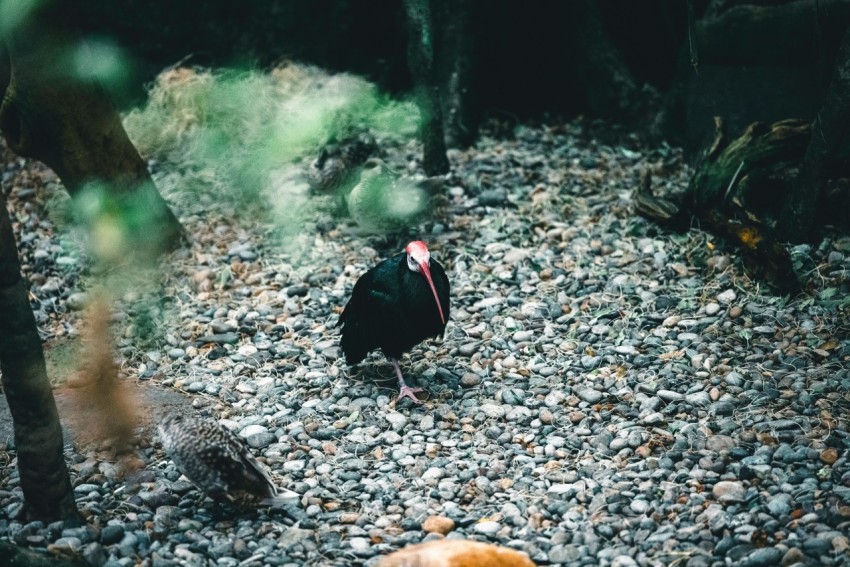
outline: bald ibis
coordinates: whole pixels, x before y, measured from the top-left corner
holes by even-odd
[[[450,288],[447,276],[441,264],[430,257],[426,244],[420,240],[408,243],[405,252],[382,261],[359,278],[337,324],[341,327],[341,348],[349,365],[353,365],[363,360],[370,351],[380,348],[393,365],[400,389],[398,400],[407,397],[418,403],[422,403],[414,394],[424,389],[410,387],[405,382],[399,366],[399,358],[413,347],[427,338],[440,336],[444,333],[450,310]]]

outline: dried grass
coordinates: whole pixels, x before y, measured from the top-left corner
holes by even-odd
[[[138,408],[128,386],[119,379],[118,368],[114,358],[114,343],[110,327],[111,315],[111,303],[106,293],[100,292],[92,297],[86,312],[82,365],[75,380],[69,384],[72,388],[76,419],[74,419],[77,438],[80,443],[112,447],[116,454],[122,456],[130,454],[135,443],[135,429],[138,423]]]

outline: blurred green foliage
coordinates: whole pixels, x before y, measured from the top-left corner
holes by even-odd
[[[399,231],[415,225],[429,209],[430,195],[433,190],[432,183],[426,178],[405,176],[395,171],[379,160],[373,160],[372,166],[364,169],[357,184],[346,197],[346,203],[351,217],[357,224],[361,232],[382,233]]]
[[[22,23],[32,11],[37,8],[41,0],[0,0],[0,33],[5,34],[14,29]]]
[[[67,60],[66,68],[78,79],[87,82],[96,82],[111,91],[118,91],[125,88],[131,74],[131,64],[120,48],[111,39],[91,37],[84,41],[77,42],[64,56]]]
[[[273,223],[281,244],[290,245],[323,202],[309,196],[305,171],[327,143],[367,131],[380,140],[408,140],[415,136],[419,123],[418,109],[413,101],[393,100],[365,79],[349,74],[332,74],[313,66],[286,62],[267,71],[251,70],[218,70],[178,67],[164,71],[151,87],[147,104],[125,115],[124,125],[131,139],[144,157],[156,160],[161,173],[155,177],[159,189],[170,202],[196,208],[199,198],[234,205],[233,209]]]
[[[361,78],[346,74],[332,75],[314,67],[289,63],[268,72],[179,68],[169,70],[160,75],[150,91],[149,100],[143,108],[130,112],[123,121],[128,134],[143,156],[211,173],[233,198],[256,198],[267,185],[271,173],[306,156],[315,155],[326,142],[357,131],[368,130],[380,135],[413,137],[418,125],[418,112],[413,102],[395,101],[380,93],[374,85]]]

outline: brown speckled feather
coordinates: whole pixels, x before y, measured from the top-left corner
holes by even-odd
[[[184,475],[213,499],[238,503],[260,503],[275,504],[278,492],[268,472],[250,452],[246,444],[238,435],[210,419],[172,414],[163,419],[157,428],[165,451]]]

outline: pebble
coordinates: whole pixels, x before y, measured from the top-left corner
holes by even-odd
[[[245,427],[239,431],[239,435],[244,438],[247,438],[254,435],[268,433],[268,428],[262,425],[257,424],[253,424]]]
[[[583,551],[579,546],[573,545],[555,545],[549,550],[548,558],[551,564],[559,565],[571,565],[582,557]]]
[[[487,418],[495,419],[504,417],[506,412],[503,406],[495,404],[489,403],[485,403],[480,406],[480,410]]]
[[[186,351],[181,348],[173,348],[168,351],[168,357],[174,360],[182,358],[186,355]]]
[[[578,391],[578,397],[584,401],[591,404],[595,404],[601,401],[603,395],[600,391],[590,388],[584,388]]]
[[[479,385],[481,381],[480,377],[476,374],[470,373],[466,373],[461,377],[460,384],[465,388],[471,388]]]
[[[69,295],[66,300],[66,304],[68,308],[74,311],[82,311],[86,306],[88,302],[88,294],[81,292],[77,292]]]
[[[683,400],[685,396],[679,392],[668,390],[663,389],[657,391],[656,394],[657,396],[666,402],[671,402]]]
[[[721,307],[717,302],[711,302],[706,305],[704,309],[707,316],[715,316],[720,311]]]
[[[791,510],[792,497],[787,494],[778,494],[767,501],[767,508],[770,513],[780,519],[787,517]]]
[[[566,398],[566,395],[562,391],[558,390],[554,390],[545,395],[544,403],[547,407],[552,408],[561,405]]]
[[[716,296],[717,301],[721,304],[727,305],[731,303],[737,299],[737,295],[735,291],[731,289],[727,289],[722,292]]]
[[[850,445],[839,402],[850,386],[846,361],[850,345],[841,329],[850,238],[830,234],[821,246],[792,248],[820,270],[805,277],[805,294],[782,299],[743,271],[733,247],[696,265],[681,237],[634,219],[624,196],[648,164],[671,190],[685,188],[690,174],[678,150],[665,146],[637,151],[582,135],[576,122],[543,127],[515,125],[511,141],[484,137],[475,149],[451,153],[453,191],[445,194],[448,213],[412,226],[446,268],[452,284],[451,318],[444,337],[420,343],[400,360],[404,374],[429,391],[424,404],[392,403],[397,391],[392,366],[379,351],[353,367],[343,361],[335,322],[358,276],[400,247],[395,238],[358,235],[324,210],[310,209],[315,221],[289,224],[295,231],[281,247],[273,234],[278,221],[235,216],[228,196],[208,195],[191,175],[221,175],[227,163],[172,172],[162,155],[152,163],[195,244],[170,256],[155,292],[135,291],[115,304],[116,352],[129,383],[189,392],[187,409],[218,419],[240,434],[280,488],[295,490],[294,517],[264,506],[244,514],[211,505],[164,456],[155,437],[137,447],[148,466],[138,483],[120,489],[115,466],[69,445],[66,454],[84,527],[19,522],[20,482],[14,467],[14,439],[0,440],[10,458],[0,462],[0,538],[56,553],[70,551],[95,565],[307,565],[319,558],[334,564],[370,564],[391,550],[425,540],[461,537],[492,541],[526,551],[539,565],[646,565],[675,559],[684,567],[735,565],[850,564],[846,526],[850,519]],[[88,289],[88,260],[39,208],[38,200],[29,200],[15,222],[21,257],[34,294],[33,313],[50,349],[83,330],[74,308],[85,303],[72,290]],[[398,171],[418,172],[417,146],[386,139],[383,157]],[[30,161],[4,170],[15,211],[19,170],[37,167]],[[189,200],[178,192],[181,182],[201,189]],[[301,210],[300,195],[273,200]]]
[[[482,521],[475,524],[474,530],[478,533],[489,536],[495,535],[501,528],[501,523],[494,521]]]
[[[644,514],[650,509],[649,503],[644,500],[633,500],[630,504],[630,509],[636,514]]]
[[[422,529],[427,533],[438,533],[444,535],[446,535],[455,529],[455,522],[451,519],[444,516],[428,516],[422,524]]]
[[[460,355],[468,357],[473,355],[477,352],[478,348],[478,343],[466,343],[457,348]]]
[[[533,338],[534,334],[532,331],[519,331],[513,334],[512,339],[516,342],[524,342],[529,341]]]
[[[780,549],[773,547],[764,547],[751,552],[742,559],[739,563],[739,567],[770,567],[779,564],[783,557],[783,553]]]
[[[712,488],[712,493],[719,502],[726,504],[742,502],[745,500],[746,492],[741,482],[735,481],[720,481]]]
[[[427,482],[428,481],[438,480],[444,476],[444,472],[441,468],[437,467],[431,467],[424,472],[421,477],[422,480]]]
[[[101,531],[100,541],[104,545],[111,545],[120,541],[123,537],[125,532],[123,526],[119,525],[106,525]]]

